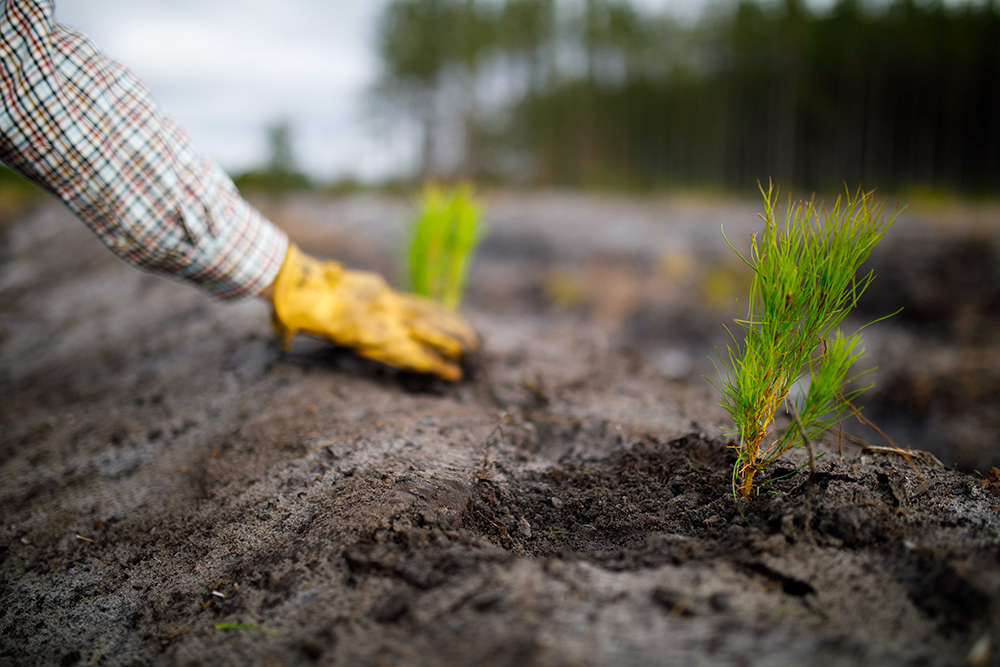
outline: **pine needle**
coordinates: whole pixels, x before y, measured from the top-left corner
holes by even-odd
[[[406,270],[410,283],[409,287],[415,293],[435,300],[456,311],[463,297],[468,271],[476,249],[483,236],[481,220],[482,212],[473,195],[471,186],[464,184],[447,193],[431,183],[424,188],[419,213],[411,222],[406,250]]]

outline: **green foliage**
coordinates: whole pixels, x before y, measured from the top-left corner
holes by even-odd
[[[382,17],[379,40],[384,76],[377,93],[388,106],[420,118],[425,131],[425,171],[431,167],[435,134],[461,114],[466,142],[459,170],[478,179],[511,179],[563,185],[649,187],[715,184],[747,189],[764,173],[808,189],[837,189],[842,182],[875,182],[897,190],[916,184],[969,192],[1000,191],[995,126],[1000,113],[1000,96],[993,94],[1000,76],[1000,2],[887,0],[878,2],[835,0],[821,8],[802,0],[717,2],[698,24],[676,21],[676,4],[617,0],[581,0],[567,4],[544,0],[392,0]]]
[[[413,292],[433,299],[452,309],[459,308],[464,291],[467,274],[476,248],[482,237],[481,210],[474,198],[471,186],[463,185],[447,193],[432,184],[424,188],[419,214],[411,222],[406,250],[407,271]]]
[[[859,333],[846,336],[838,328],[874,278],[872,271],[858,278],[857,271],[897,216],[895,212],[886,219],[883,215],[884,203],[876,204],[870,192],[839,198],[828,212],[815,202],[788,202],[782,225],[776,190],[763,191],[765,206],[763,233],[752,235],[749,258],[735,251],[754,272],[748,312],[735,321],[745,336],[741,347],[728,349],[720,402],[733,420],[739,440],[734,482],[746,498],[754,491],[753,476],[798,442],[798,428],[794,425],[775,437],[769,432],[781,403],[790,402],[799,416],[807,438],[814,439],[839,420],[843,410],[852,410],[852,401],[868,387],[848,389],[850,369],[864,352],[859,346]],[[793,386],[808,380],[808,389],[799,397],[788,395]]]
[[[43,192],[39,187],[4,165],[0,165],[0,220],[15,216],[24,211],[26,207],[42,198]]]
[[[267,170],[251,170],[237,174],[233,178],[233,182],[240,191],[245,194],[259,192],[270,194],[279,194],[292,191],[310,190],[314,186],[307,176],[301,173],[277,173]]]
[[[292,191],[312,189],[313,185],[307,176],[298,169],[292,145],[294,129],[288,120],[279,120],[269,126],[266,130],[269,152],[266,168],[258,170],[251,170],[234,176],[233,182],[242,193],[257,192],[264,192],[272,195]]]

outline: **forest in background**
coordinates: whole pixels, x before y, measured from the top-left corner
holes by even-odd
[[[718,9],[692,25],[676,21],[668,12],[651,13],[622,0],[583,0],[574,4],[542,0],[394,0],[382,16],[377,39],[384,72],[374,92],[382,112],[418,125],[422,134],[420,176],[544,186],[650,188],[693,186],[745,190],[766,179],[809,189],[839,189],[846,183],[895,190],[918,187],[973,194],[1000,191],[1000,7],[997,2],[951,4],[897,0],[875,4],[844,0],[819,13],[800,0],[761,3],[747,0]]]
[[[821,12],[801,0],[747,0],[720,3],[696,22],[677,20],[669,10],[653,12],[627,0],[390,0],[375,31],[383,71],[371,88],[371,130],[402,122],[420,139],[419,162],[409,179],[366,185],[403,191],[428,178],[535,187],[604,188],[637,191],[691,187],[747,192],[766,179],[801,190],[842,190],[845,184],[923,196],[1000,194],[1000,1],[839,0]],[[364,186],[350,176],[330,185],[301,173],[292,151],[295,126],[279,118],[266,130],[270,156],[259,168],[233,175],[241,190],[273,193],[317,188],[337,194]],[[0,218],[21,209],[38,191],[0,165]]]

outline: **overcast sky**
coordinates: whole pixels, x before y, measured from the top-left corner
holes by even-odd
[[[152,90],[161,107],[181,123],[198,146],[232,172],[263,164],[266,154],[264,128],[278,118],[290,119],[296,130],[295,150],[305,170],[321,179],[349,175],[375,179],[410,171],[415,163],[418,141],[415,132],[398,127],[391,136],[369,119],[364,95],[380,71],[374,40],[377,20],[388,0],[56,0],[56,20],[86,33],[102,50],[135,71]],[[670,8],[678,17],[693,18],[715,0],[639,0],[638,4],[654,9]],[[812,4],[828,4],[828,0],[817,0]]]
[[[363,95],[379,70],[372,37],[384,0],[279,0],[56,0],[56,20],[86,33],[99,48],[137,73],[152,90],[161,108],[178,120],[201,150],[216,158],[227,170],[237,171],[261,164],[267,154],[263,129],[277,118],[291,119],[297,131],[295,150],[306,171],[325,178],[350,173],[372,178],[409,168],[413,147],[393,148],[392,138],[373,138],[374,128],[364,122]]]

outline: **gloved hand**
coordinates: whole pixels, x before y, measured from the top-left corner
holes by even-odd
[[[462,378],[462,371],[456,361],[479,346],[477,337],[460,316],[429,300],[395,291],[376,273],[348,270],[336,262],[319,260],[304,253],[291,243],[273,287],[273,325],[286,350],[290,349],[292,337],[300,331],[330,340],[339,345],[351,348],[359,354],[401,369],[435,374],[447,380],[456,381]]]

